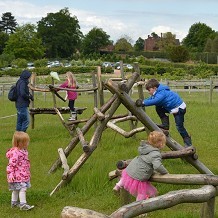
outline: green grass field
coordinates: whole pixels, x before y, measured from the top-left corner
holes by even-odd
[[[53,174],[48,174],[49,169],[58,157],[58,148],[65,148],[69,143],[72,138],[64,127],[56,115],[35,115],[35,129],[27,129],[31,139],[29,147],[29,155],[31,162],[31,169],[32,177],[31,182],[32,186],[27,192],[27,199],[29,204],[36,205],[32,211],[19,211],[19,209],[10,209],[10,203],[11,193],[8,189],[7,185],[5,168],[7,164],[7,160],[5,156],[7,149],[11,147],[11,141],[16,123],[16,116],[4,117],[16,114],[16,110],[13,103],[8,101],[6,96],[0,96],[0,144],[1,148],[0,153],[0,179],[1,183],[0,190],[0,217],[13,218],[39,218],[43,217],[50,218],[59,218],[62,210],[65,206],[74,206],[93,210],[107,214],[110,214],[121,206],[121,202],[119,198],[113,194],[112,189],[117,180],[109,181],[108,177],[108,173],[116,168],[116,162],[121,159],[130,159],[137,155],[137,149],[140,140],[147,137],[145,132],[138,134],[134,137],[127,139],[110,129],[105,129],[98,147],[69,184],[50,197],[50,193],[60,181],[64,169],[60,168]],[[211,106],[209,103],[209,93],[201,92],[182,92],[180,93],[187,105],[187,111],[185,123],[187,130],[191,133],[194,147],[196,146],[199,158],[214,174],[218,175],[217,161],[218,151],[218,136],[217,132],[218,124],[218,117],[217,113],[218,103],[218,92],[213,92],[213,102]],[[200,212],[202,204],[183,204],[164,210],[157,211],[149,213],[148,217],[175,218],[195,218],[200,217]],[[198,173],[196,169],[180,159],[174,159],[172,160],[164,160],[164,164],[171,174],[185,174]],[[76,107],[89,107],[79,118],[89,118],[93,113],[93,95],[82,94],[76,102]],[[161,195],[173,190],[192,188],[197,188],[200,186],[159,184],[154,183]],[[45,101],[44,95],[40,93],[36,93],[35,98],[35,107],[53,107],[52,97],[48,94]],[[68,158],[68,163],[71,167],[82,153],[82,148],[79,143]],[[175,128],[173,117],[171,115],[171,135],[177,142],[183,143]],[[154,106],[146,109],[146,113],[156,122],[159,122],[158,118],[154,111]],[[86,141],[90,141],[94,131],[94,126],[85,136]],[[126,109],[121,105],[118,114],[126,113]],[[128,130],[129,123],[122,123],[121,126]],[[67,106],[67,104],[58,100],[58,106]],[[216,200],[216,212],[215,217],[218,217],[218,204]],[[64,118],[69,118],[65,113]],[[107,93],[107,98],[111,95]],[[169,150],[166,146],[165,151]],[[133,95],[136,100],[137,96]],[[81,128],[84,124],[79,125]]]

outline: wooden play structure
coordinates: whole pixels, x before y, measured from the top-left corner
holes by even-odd
[[[59,156],[50,168],[48,173],[53,173],[61,166],[64,171],[60,181],[50,194],[50,196],[72,181],[72,179],[96,149],[103,134],[105,128],[109,128],[126,138],[132,137],[136,134],[143,131],[149,132],[155,130],[162,131],[151,119],[146,113],[145,108],[141,107],[141,99],[144,99],[143,88],[145,82],[141,80],[139,69],[136,64],[134,68],[136,72],[127,80],[121,70],[121,78],[109,79],[103,83],[101,80],[101,68],[97,67],[97,71],[92,73],[92,88],[73,90],[79,92],[93,92],[94,99],[93,114],[89,119],[79,120],[67,122],[62,117],[62,113],[69,113],[69,108],[63,108],[57,107],[56,97],[63,99],[56,91],[53,77],[51,84],[48,88],[40,88],[35,85],[36,75],[33,76],[30,87],[34,96],[34,91],[45,92],[51,92],[53,97],[53,108],[35,108],[33,102],[30,109],[32,124],[33,129],[34,127],[35,114],[57,114],[63,125],[73,137],[65,149],[61,148],[58,149]],[[181,184],[202,185],[202,187],[197,189],[180,190],[167,193],[163,195],[146,200],[129,203],[127,192],[123,191],[124,197],[124,205],[116,211],[109,215],[102,214],[91,210],[74,207],[65,207],[61,214],[61,218],[70,217],[89,217],[98,218],[102,217],[113,218],[124,217],[126,218],[135,217],[139,215],[157,210],[168,208],[183,203],[203,203],[201,214],[201,218],[214,218],[215,210],[215,198],[218,194],[218,176],[214,175],[199,159],[194,147],[185,148],[173,139],[169,134],[165,132],[167,139],[167,146],[172,150],[161,154],[163,159],[172,158],[181,158],[186,161],[198,170],[200,174],[170,174],[164,175],[154,174],[149,181],[171,184]],[[67,164],[67,158],[78,144],[82,145],[81,155],[71,167]],[[127,166],[130,160],[122,160],[116,163],[117,169],[109,173],[109,180],[112,180],[120,176],[121,170]],[[130,125],[130,131],[126,131],[116,125],[119,122],[126,122],[127,120]],[[127,109],[127,114],[123,115],[114,115],[121,104]],[[95,126],[93,135],[88,143],[86,139],[85,135],[93,125]],[[137,87],[138,93],[138,100],[134,101],[131,97],[131,89]],[[104,97],[104,90],[105,88],[113,95],[106,103]],[[82,113],[87,108],[77,108],[77,114]],[[81,129],[77,127],[79,123],[84,123]],[[139,121],[143,126],[137,127]]]
[[[110,128],[126,138],[131,137],[135,134],[142,131],[149,132],[155,130],[162,131],[151,119],[146,113],[144,108],[140,106],[140,101],[133,101],[130,90],[133,86],[137,86],[139,98],[143,99],[143,83],[140,78],[140,74],[136,72],[127,80],[122,78],[121,82],[110,79],[100,84],[114,95],[105,103],[102,100],[100,108],[94,106],[93,114],[86,122],[82,128],[76,128],[76,132],[65,149],[59,149],[59,156],[50,168],[49,173],[54,173],[59,167],[63,166],[64,172],[60,181],[50,194],[51,196],[67,184],[71,182],[73,178],[83,165],[96,149],[106,127]],[[167,133],[167,145],[172,151],[161,154],[163,158],[181,158],[186,161],[198,170],[200,174],[174,174],[162,175],[154,174],[150,181],[172,184],[183,184],[202,185],[202,187],[197,189],[180,190],[167,193],[167,194],[152,198],[147,200],[130,203],[123,206],[116,211],[109,215],[102,214],[94,211],[73,207],[65,207],[61,213],[61,217],[96,217],[114,218],[123,217],[128,218],[137,216],[141,214],[171,207],[178,204],[185,203],[203,203],[201,214],[201,218],[214,218],[215,204],[215,198],[218,193],[217,184],[218,186],[218,176],[214,175],[199,159],[194,147],[185,148],[173,139]],[[82,146],[81,155],[71,167],[67,163],[67,158],[79,142]],[[128,165],[128,161],[119,161],[117,164],[117,169],[109,173],[110,180],[120,176],[120,170]],[[129,112],[127,115],[115,117],[114,115],[118,108],[121,104],[125,106]],[[131,121],[131,129],[128,133],[116,125],[117,122],[124,122]],[[93,125],[96,125],[93,136],[89,142],[85,139],[85,135]],[[144,127],[137,127],[137,122],[141,122]]]

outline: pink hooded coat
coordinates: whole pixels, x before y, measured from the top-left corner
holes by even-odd
[[[18,149],[17,147],[13,147],[7,151],[6,156],[9,160],[9,162],[6,169],[7,173],[7,179],[8,183],[19,182],[29,182],[30,180],[31,175],[30,174],[30,162],[28,156],[28,151],[24,149]]]

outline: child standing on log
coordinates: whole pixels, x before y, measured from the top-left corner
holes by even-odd
[[[11,208],[18,207],[22,210],[30,210],[35,207],[27,204],[26,197],[26,190],[31,187],[30,180],[31,175],[30,172],[30,161],[29,161],[27,148],[29,144],[30,139],[28,134],[24,132],[20,131],[16,131],[13,136],[12,143],[12,148],[7,151],[6,156],[8,158],[9,162],[6,169],[7,175],[7,179],[9,186],[9,190],[12,191],[11,202]]]
[[[162,124],[161,124],[157,126],[165,130],[169,130],[169,116],[166,114],[173,114],[178,132],[179,132],[183,139],[185,146],[185,147],[190,146],[192,146],[192,141],[190,136],[184,126],[184,118],[186,111],[186,105],[185,103],[178,94],[172,91],[171,91],[169,87],[161,84],[155,79],[151,79],[146,83],[146,88],[151,96],[143,101],[143,105],[146,106],[150,106],[155,105],[156,107],[156,111],[161,120]]]
[[[77,119],[77,114],[75,110],[74,103],[75,105],[75,100],[76,100],[78,96],[77,92],[73,91],[67,91],[67,99],[69,100],[68,107],[69,105],[71,115],[69,119],[67,120],[72,121],[73,121]],[[75,89],[77,88],[77,84],[76,79],[72,72],[67,72],[66,75],[66,81],[62,84],[59,86],[62,88],[66,88]]]
[[[168,172],[164,166],[162,165],[162,161],[161,154],[159,149],[161,149],[165,146],[166,140],[166,136],[162,132],[154,131],[149,134],[147,142],[142,140],[138,149],[139,153],[139,156],[135,157],[129,164],[122,172],[121,178],[119,182],[118,182],[113,189],[116,193],[122,188],[128,191],[131,195],[135,196],[137,201],[144,200],[157,195],[157,191],[155,187],[148,181],[154,172],[155,170],[161,174],[167,174]]]

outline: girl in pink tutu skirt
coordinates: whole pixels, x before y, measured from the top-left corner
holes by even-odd
[[[154,172],[155,170],[161,174],[166,174],[168,173],[167,169],[163,166],[161,154],[159,149],[161,149],[165,146],[166,140],[166,136],[162,132],[154,131],[149,134],[147,142],[142,140],[138,149],[139,153],[139,156],[135,157],[129,164],[122,172],[121,178],[119,182],[115,186],[113,189],[116,193],[122,188],[128,191],[131,195],[135,196],[137,201],[144,200],[157,195],[157,191],[155,187],[148,181]]]

